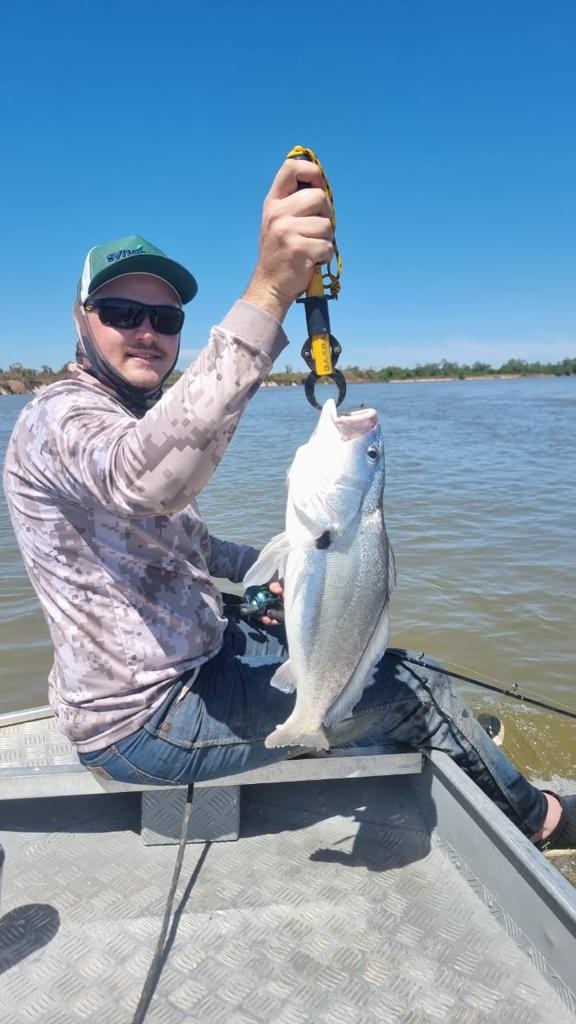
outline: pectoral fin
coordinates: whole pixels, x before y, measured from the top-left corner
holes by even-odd
[[[279,579],[284,578],[286,561],[289,551],[289,544],[287,536],[285,531],[272,538],[261,551],[258,558],[246,574],[242,582],[244,587],[266,584],[277,575]]]

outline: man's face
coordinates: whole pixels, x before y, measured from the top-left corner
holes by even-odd
[[[180,335],[161,334],[154,330],[147,315],[140,326],[132,329],[112,327],[101,323],[96,309],[87,313],[97,348],[113,368],[134,386],[149,389],[159,385],[173,364],[177,353]],[[148,304],[168,305],[181,307],[181,303],[176,293],[166,282],[147,274],[130,274],[106,283],[94,294],[94,298],[114,298],[131,299]]]

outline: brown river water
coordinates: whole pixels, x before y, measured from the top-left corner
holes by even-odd
[[[576,711],[574,656],[576,632],[576,378],[532,379],[351,385],[344,408],[373,405],[379,411],[386,444],[386,522],[397,560],[398,584],[391,604],[391,644],[423,651],[460,672],[473,671],[483,678]],[[213,534],[261,545],[284,527],[285,475],[297,446],[309,436],[317,417],[300,388],[260,389],[246,412],[224,460],[199,502]],[[39,606],[20,560],[2,492],[0,496],[0,712],[47,703],[46,679],[51,663],[51,646]],[[530,778],[565,791],[576,790],[576,721],[460,682],[473,709],[498,714],[505,723],[505,751]],[[0,396],[0,457],[19,413],[30,397]]]

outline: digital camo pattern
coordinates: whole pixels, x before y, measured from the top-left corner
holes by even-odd
[[[70,379],[52,384],[23,410],[10,439],[5,462],[4,484],[15,532],[26,566],[48,622],[55,653],[48,694],[60,728],[83,752],[102,748],[137,730],[165,697],[174,679],[217,653],[225,626],[220,595],[212,575],[240,582],[258,553],[252,548],[211,537],[194,500],[210,478],[229,444],[244,408],[288,340],[276,319],[251,304],[239,301],[211,336],[207,346],[174,386],[140,420],[130,415],[113,394],[77,366]]]

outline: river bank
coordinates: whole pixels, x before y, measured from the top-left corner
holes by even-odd
[[[402,378],[391,378],[380,381],[372,381],[356,376],[350,376],[344,371],[347,385],[392,384],[454,383],[464,381],[484,381],[549,378],[555,376],[570,376],[570,375],[538,373],[530,374],[500,374],[496,373],[465,376],[433,376]],[[32,380],[24,380],[17,378],[0,379],[0,396],[29,395],[37,395],[50,384],[66,378],[62,374],[48,381]],[[304,379],[300,381],[280,381],[272,379],[267,379],[260,385],[263,389],[303,387]]]
[[[11,396],[34,395],[38,394],[51,384],[59,380],[65,379],[64,375],[48,380],[24,380],[17,378],[0,379],[0,396]]]

